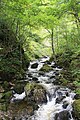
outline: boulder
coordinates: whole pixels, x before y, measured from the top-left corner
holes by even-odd
[[[75,119],[80,120],[80,99],[74,101],[72,107],[73,105],[73,112]]]
[[[31,69],[32,67],[33,69],[38,67],[38,63],[35,63],[31,65]]]
[[[66,96],[60,96],[56,98],[56,103],[60,103],[65,97]]]
[[[24,85],[25,87],[24,83],[22,83],[16,82],[15,87],[14,85],[14,90],[16,93],[21,94],[23,91],[24,93]]]
[[[41,67],[40,71],[48,72],[54,69],[50,66],[46,64],[44,64],[42,68]]]
[[[27,99],[32,102],[34,102],[38,104],[46,103],[47,102],[46,91],[44,87],[37,83],[28,83],[25,87],[24,89],[26,93]]]
[[[32,80],[36,82],[38,81],[38,78],[37,77],[33,77]]]
[[[0,115],[0,120],[4,120],[2,119],[7,120],[22,120],[24,117],[24,120],[28,119],[30,116],[34,114],[34,111],[38,109],[38,105],[28,102],[23,100],[24,101],[20,101],[15,103],[11,103],[9,104],[7,109],[5,108],[5,104],[4,106],[1,106],[0,104],[1,110],[4,110],[6,109],[6,114],[4,111],[3,112],[1,111],[0,113],[1,117]]]
[[[73,97],[76,99],[80,99],[80,94],[77,94]]]
[[[55,118],[55,120],[70,120],[70,116],[71,117],[68,111],[64,110],[66,111],[62,111],[58,113],[56,113]]]
[[[62,106],[65,110],[69,104],[67,101],[64,101]]]

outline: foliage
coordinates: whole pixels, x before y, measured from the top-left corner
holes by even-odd
[[[25,67],[25,62],[23,61],[26,61],[26,63],[31,59],[37,58],[46,55],[51,55],[51,53],[56,54],[62,54],[61,56],[64,60],[64,62],[69,64],[69,66],[71,62],[71,66],[70,68],[73,75],[78,77],[80,75],[78,75],[80,71],[76,69],[75,68],[74,60],[80,52],[80,4],[79,0],[44,0],[46,1],[40,0],[34,0],[36,1],[28,0],[4,0],[0,2],[0,11],[1,9],[0,16],[0,41],[1,41],[0,45],[1,57],[1,61],[2,65],[0,65],[2,70],[3,71],[11,73],[15,73],[20,74],[24,73],[23,67]],[[72,71],[72,67],[73,65],[74,69]],[[2,66],[6,66],[5,68]]]
[[[24,51],[22,47],[18,41],[15,34],[11,29],[9,25],[7,25],[7,23],[3,21],[0,25],[0,31],[1,29],[0,33],[0,37],[1,45],[0,43],[1,47],[0,52],[1,52],[0,59],[0,69],[1,67],[0,71],[1,79],[6,80],[17,78],[18,80],[18,78],[22,78],[23,74],[24,74],[24,70],[26,66],[27,63],[25,61],[25,66],[24,64],[25,58]]]
[[[73,104],[74,114],[75,114],[75,118],[78,118],[76,119],[80,118],[80,99],[76,100],[75,100]]]

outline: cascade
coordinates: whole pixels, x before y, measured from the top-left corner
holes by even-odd
[[[69,120],[73,120],[72,113],[71,115],[72,109],[72,102],[73,104],[75,94],[68,88],[65,87],[61,87],[60,85],[55,85],[54,82],[56,81],[56,77],[55,77],[56,75],[60,76],[60,74],[59,74],[62,69],[62,68],[57,67],[54,62],[50,62],[48,65],[53,67],[53,69],[47,72],[43,72],[39,71],[46,62],[46,65],[48,60],[49,62],[49,57],[44,57],[46,58],[41,58],[41,59],[30,62],[30,64],[27,72],[26,77],[31,82],[33,79],[34,78],[36,79],[35,82],[39,82],[42,86],[44,86],[47,91],[48,91],[49,95],[47,95],[47,103],[45,104],[39,105],[39,109],[33,113],[35,114],[33,115],[29,118],[27,119],[30,120],[64,120],[62,119]],[[14,96],[16,96],[12,98],[12,101],[16,99],[23,99],[25,96],[25,92],[24,92],[21,94],[20,95],[15,93]],[[22,119],[24,120],[24,118]]]

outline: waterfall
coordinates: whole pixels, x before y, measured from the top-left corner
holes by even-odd
[[[30,83],[32,79],[33,81],[33,78],[36,78],[36,81],[34,82],[38,82],[43,86],[44,86],[46,90],[49,94],[45,95],[47,96],[47,103],[40,105],[39,104],[39,109],[34,112],[34,115],[31,116],[27,119],[30,120],[64,120],[62,119],[69,120],[74,120],[72,116],[72,113],[71,113],[73,109],[72,106],[72,104],[74,100],[75,93],[73,93],[70,89],[65,87],[61,87],[60,85],[54,85],[54,83],[56,80],[55,75],[60,76],[60,74],[59,74],[62,69],[56,66],[54,62],[50,62],[48,63],[50,64],[48,65],[53,67],[53,69],[48,72],[41,72],[39,71],[46,62],[47,65],[47,61],[49,61],[49,57],[46,57],[44,58],[30,62],[30,64],[26,75],[26,79],[30,80]],[[11,101],[13,101],[17,99],[23,99],[25,96],[25,92],[21,93],[23,94],[16,94],[15,92],[14,96]],[[21,119],[24,120],[25,120],[25,118]]]
[[[50,77],[54,75],[54,77],[56,72],[54,71],[59,71],[63,70],[57,67],[55,67],[52,71],[44,73],[44,75],[42,75],[36,74],[40,71],[39,70],[44,64],[48,59],[49,61],[49,57],[47,58],[48,57],[44,58],[43,58],[39,61],[35,61],[38,63],[38,67],[35,69],[33,69],[32,70],[31,65],[35,63],[33,62],[30,63],[29,72],[32,72],[32,76],[37,76],[38,80],[40,83],[40,84],[44,86],[48,92],[49,92],[50,96],[47,95],[47,102],[48,100],[47,104],[40,105],[38,110],[36,111],[35,112],[31,119],[32,120],[61,120],[65,117],[62,118],[59,114],[59,112],[60,113],[63,114],[67,114],[65,113],[69,114],[68,119],[65,120],[73,120],[71,112],[72,112],[72,104],[74,100],[73,99],[75,94],[69,89],[67,88],[62,87],[64,88],[62,88],[59,86],[54,85],[54,81],[53,83],[51,82],[47,84],[46,81],[47,83],[50,79]],[[48,65],[52,66],[56,63],[52,62],[50,62],[52,63]],[[58,113],[59,117],[58,115],[58,118],[55,118],[55,114],[56,116]],[[31,71],[35,71],[36,70],[36,73]]]
[[[73,101],[73,96],[76,95],[67,88],[66,89],[62,88],[63,89],[59,88],[58,89],[57,91],[56,89],[57,87],[56,86],[52,88],[51,87],[52,84],[46,84],[48,85],[44,84],[42,85],[46,85],[48,89],[46,90],[50,90],[49,91],[52,96],[52,99],[49,99],[49,97],[47,97],[48,101],[47,104],[44,104],[39,107],[38,111],[35,111],[35,113],[33,117],[32,116],[32,120],[55,120],[55,117],[56,113],[60,113],[62,111],[69,111],[69,116],[70,114],[69,120],[73,120],[71,113],[72,109],[72,106],[71,106],[74,100]],[[59,103],[56,103],[57,98],[61,97],[60,96],[60,93],[58,92],[61,92],[64,99],[59,101]],[[65,108],[63,107],[64,103],[65,101],[67,103],[67,107]],[[54,91],[54,93],[53,95],[51,91]],[[66,91],[68,95],[69,94],[70,95],[66,96]],[[60,118],[59,120],[61,120]]]

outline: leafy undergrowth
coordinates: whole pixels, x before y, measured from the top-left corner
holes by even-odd
[[[29,61],[28,62],[28,57],[25,56],[23,47],[17,38],[16,33],[15,34],[11,28],[12,27],[5,22],[7,21],[4,21],[0,23],[0,54],[1,52],[0,57],[0,77],[1,75],[0,79],[3,80],[8,80],[8,81],[15,78],[16,79],[22,78],[24,76],[25,70]]]
[[[64,52],[64,54],[57,55],[57,62],[59,66],[63,67],[63,70],[62,75],[64,79],[66,79],[68,86],[72,87],[73,90],[78,94],[80,94],[80,50],[79,49],[74,52],[75,51],[68,51]]]

